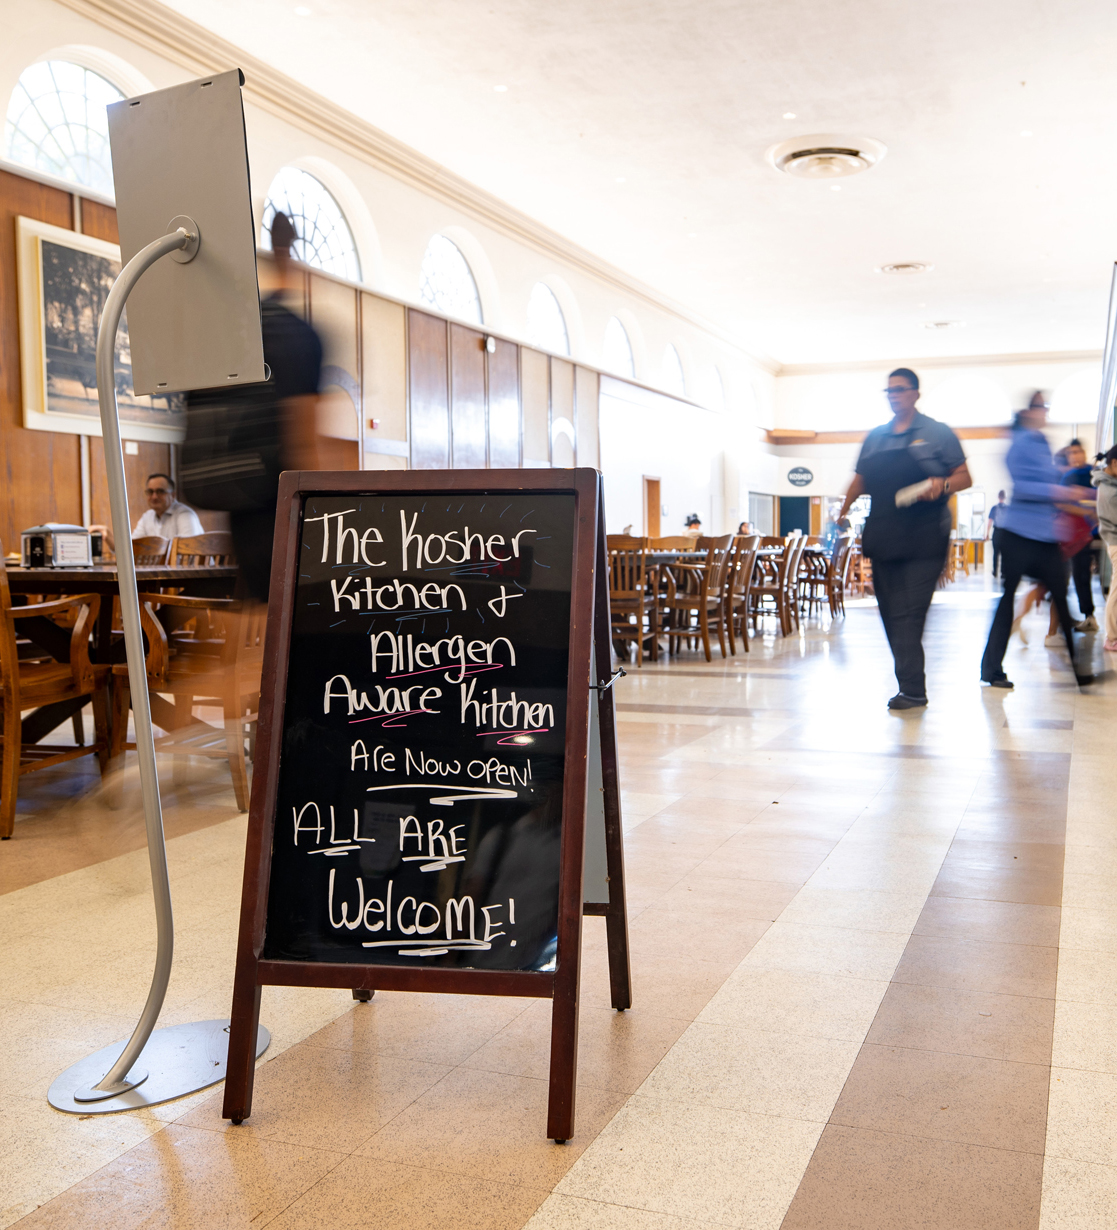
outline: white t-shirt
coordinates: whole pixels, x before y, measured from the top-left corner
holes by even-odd
[[[172,500],[166,512],[161,517],[152,509],[148,509],[140,518],[132,533],[132,538],[151,537],[160,537],[168,539],[201,535],[204,531],[195,511],[182,503]]]

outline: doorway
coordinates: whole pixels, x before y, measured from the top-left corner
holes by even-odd
[[[810,535],[810,497],[802,496],[781,496],[779,500],[779,533],[781,537],[786,537],[792,530],[797,529],[806,535]]]
[[[644,536],[650,538],[657,538],[661,536],[661,507],[660,478],[643,476],[643,514]]]

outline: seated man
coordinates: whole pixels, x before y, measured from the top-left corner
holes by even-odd
[[[175,484],[169,476],[157,473],[148,476],[145,486],[145,494],[149,507],[136,524],[131,535],[133,539],[145,537],[160,537],[168,539],[201,535],[204,531],[197,514],[190,507],[175,500],[174,495]],[[115,551],[114,538],[110,528],[102,525],[90,525],[91,533],[101,532],[109,549]]]

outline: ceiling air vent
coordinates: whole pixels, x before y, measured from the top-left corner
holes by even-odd
[[[877,272],[885,274],[900,275],[911,275],[925,273],[931,271],[935,266],[930,262],[908,261],[906,262],[897,262],[885,264],[877,268]]]
[[[790,139],[773,146],[766,151],[765,158],[775,169],[797,178],[830,180],[856,174],[871,168],[883,159],[888,148],[880,142],[869,138],[844,136],[835,134],[814,134]]]

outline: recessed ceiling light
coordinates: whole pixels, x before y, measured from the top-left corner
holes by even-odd
[[[1032,131],[1028,130],[1022,130],[1019,135],[1023,138],[1029,138],[1033,136]]]
[[[496,92],[502,93],[507,91],[508,89],[507,85],[495,85],[493,88],[495,93]]]
[[[304,5],[297,5],[294,10],[295,14],[301,17],[306,17],[311,15],[312,10],[308,7]]]
[[[880,142],[870,138],[845,136],[833,134],[813,134],[781,142],[765,151],[765,159],[776,169],[797,178],[820,179],[832,179],[856,174],[872,167],[886,155],[887,147]]]
[[[876,268],[876,272],[885,274],[906,275],[912,275],[928,272],[934,268],[933,263],[914,261],[888,263]]]
[[[615,182],[619,184],[622,184],[626,182],[626,177],[620,176],[621,177],[616,177]]]
[[[687,237],[691,239],[697,238],[698,236],[696,232],[687,233]]]
[[[786,112],[782,115],[785,120],[789,120],[797,118],[796,113],[790,112]]]
[[[927,329],[939,331],[963,326],[964,322],[960,320],[940,320],[924,322],[923,327]]]
[[[835,184],[831,184],[831,191],[837,192],[841,192],[841,185]]]

